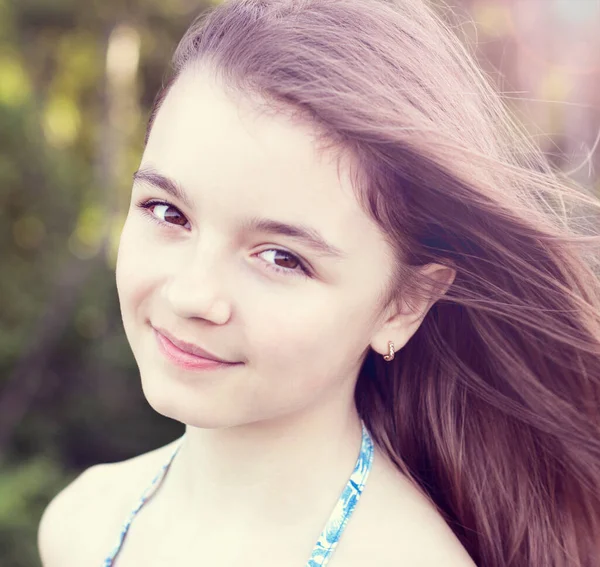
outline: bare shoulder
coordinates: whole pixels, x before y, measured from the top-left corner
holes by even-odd
[[[339,564],[351,567],[368,564],[374,567],[396,567],[402,564],[411,567],[477,567],[452,530],[428,499],[377,450],[370,475],[353,518],[349,522],[337,552],[346,556]]]
[[[55,496],[45,509],[38,526],[38,547],[43,567],[68,567],[72,565],[99,563],[109,553],[116,542],[122,522],[145,488],[166,460],[179,440],[165,446],[121,462],[95,465],[86,470]]]

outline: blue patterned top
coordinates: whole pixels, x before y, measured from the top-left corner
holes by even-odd
[[[362,425],[362,442],[358,458],[354,469],[319,537],[305,567],[325,567],[334,551],[345,527],[356,506],[361,495],[372,466],[374,450],[373,442],[363,422]],[[114,567],[116,559],[121,549],[132,522],[139,511],[156,491],[162,482],[173,460],[181,446],[181,442],[142,495],[139,502],[129,515],[121,531],[117,544],[111,554],[104,560],[103,567]]]

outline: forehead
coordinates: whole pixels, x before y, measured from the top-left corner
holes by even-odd
[[[380,230],[361,208],[352,187],[349,168],[332,152],[319,149],[316,129],[281,113],[257,112],[255,101],[235,99],[217,84],[208,72],[192,68],[181,75],[171,88],[156,117],[142,161],[142,167],[150,167],[180,184],[201,209],[214,212],[224,222],[238,216],[259,214],[284,222],[301,222],[313,226],[335,245],[350,253],[386,245]]]

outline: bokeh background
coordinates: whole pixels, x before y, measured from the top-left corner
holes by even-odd
[[[182,426],[155,414],[143,399],[136,367],[122,330],[114,281],[115,250],[129,197],[132,174],[139,163],[148,110],[157,91],[168,75],[170,55],[191,19],[218,0],[0,0],[0,567],[39,567],[35,533],[42,511],[52,497],[85,468],[99,462],[121,460],[171,441],[183,431]],[[439,10],[478,58],[485,73],[498,85],[510,109],[559,168],[571,171],[572,178],[600,194],[598,135],[600,128],[600,0],[453,0]]]

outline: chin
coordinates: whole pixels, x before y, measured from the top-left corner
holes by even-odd
[[[225,428],[244,424],[243,411],[235,406],[230,396],[223,396],[223,392],[219,388],[213,389],[204,384],[169,379],[156,369],[156,368],[141,371],[142,387],[144,395],[148,403],[157,413],[186,425],[209,429]]]

